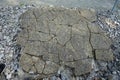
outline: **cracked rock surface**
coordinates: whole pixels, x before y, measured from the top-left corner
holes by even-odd
[[[53,75],[53,74],[57,73],[57,72],[61,66],[66,66],[72,69],[73,69],[73,73],[77,76],[85,74],[91,72],[91,71],[94,67],[93,66],[93,62],[97,60],[104,61],[112,61],[113,59],[113,54],[111,48],[110,50],[111,41],[99,27],[97,24],[96,24],[92,22],[96,20],[96,13],[94,10],[90,9],[67,9],[60,7],[55,8],[53,7],[42,7],[38,8],[34,8],[29,10],[22,14],[19,20],[21,28],[22,29],[17,38],[17,44],[21,45],[22,49],[21,51],[20,64],[21,67],[25,73],[29,73],[31,72],[35,74],[42,75],[41,78],[45,76]]]

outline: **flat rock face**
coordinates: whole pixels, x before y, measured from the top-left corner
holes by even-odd
[[[21,45],[22,49],[21,52],[22,55],[20,59],[20,65],[25,72],[27,73],[31,72],[46,76],[53,74],[55,74],[61,66],[67,66],[73,69],[74,67],[74,73],[76,76],[88,73],[92,70],[93,66],[92,65],[94,60],[100,60],[109,61],[113,60],[113,54],[111,50],[110,49],[111,42],[109,38],[104,35],[104,31],[101,30],[97,24],[91,23],[96,20],[96,14],[94,10],[89,10],[75,9],[77,10],[71,9],[60,8],[46,7],[42,7],[40,8],[31,9],[22,14],[19,20],[21,27],[22,31],[18,34],[17,40],[17,44]]]

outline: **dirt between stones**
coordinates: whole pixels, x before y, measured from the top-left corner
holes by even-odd
[[[66,66],[73,69],[73,73],[77,76],[88,73],[94,68],[93,66],[93,62],[97,60],[109,61],[113,60],[113,54],[110,48],[111,42],[111,41],[100,28],[97,24],[96,24],[92,22],[96,20],[96,11],[92,9],[68,9],[60,7],[54,8],[56,7],[42,7],[38,8],[34,8],[27,11],[23,14],[21,16],[19,20],[22,31],[18,34],[17,39],[17,44],[21,45],[22,49],[21,51],[20,64],[21,67],[25,73],[29,73],[31,72],[36,74],[43,75],[40,77],[47,76],[57,73],[57,72],[61,66]]]

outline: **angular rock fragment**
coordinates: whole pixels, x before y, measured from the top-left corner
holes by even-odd
[[[37,71],[37,73],[43,73],[44,68],[45,64],[45,62],[41,60],[39,60],[35,62],[35,68]]]
[[[93,33],[105,35],[105,31],[102,30],[102,28],[100,28],[98,24],[96,24],[88,22],[87,25],[91,33]]]
[[[21,57],[20,62],[20,66],[22,66],[23,70],[27,72],[29,72],[32,67],[34,63],[32,61],[32,57],[31,56],[24,53]]]
[[[107,50],[102,49],[100,50],[95,50],[96,59],[105,61],[109,61],[113,60],[113,54],[111,49],[105,49]]]
[[[71,36],[71,27],[69,27],[65,25],[61,25],[59,29],[57,30],[56,35],[58,41],[61,45],[65,45],[66,42],[70,40]]]
[[[59,8],[49,7],[43,7],[39,8],[31,9],[22,14],[19,21],[21,25],[22,30],[18,35],[17,40],[17,44],[21,45],[22,47],[21,53],[22,55],[20,59],[20,65],[23,70],[27,73],[31,72],[36,73],[41,76],[42,75],[47,76],[53,74],[55,74],[61,66],[66,66],[70,68],[74,69],[74,73],[76,76],[88,73],[92,70],[92,62],[95,58],[98,60],[110,61],[113,60],[113,54],[110,50],[110,48],[111,42],[109,38],[104,35],[104,31],[101,30],[98,25],[90,22],[97,20],[96,19],[96,13],[94,10],[72,9]]]
[[[90,36],[88,32],[84,31],[76,32],[78,31],[73,31],[71,40],[71,44],[75,51],[74,55],[75,55],[77,60],[80,59],[89,58],[87,57],[92,57],[92,48],[89,42],[89,38]]]
[[[99,34],[93,34],[92,32],[91,37],[91,43],[94,49],[109,49],[111,44],[111,42],[109,38],[107,36]]]
[[[85,59],[83,60],[79,60],[75,62],[75,73],[74,71],[75,75],[79,76],[80,75],[85,74],[90,72],[92,68],[92,63],[91,65],[92,61],[91,59]]]
[[[45,74],[49,74],[56,73],[59,67],[60,66],[55,63],[50,61],[46,61],[46,62],[43,73]]]
[[[96,13],[94,9],[88,9],[90,10],[86,9],[81,9],[83,10],[80,10],[81,15],[87,19],[91,22],[93,21],[97,21],[96,20],[97,16],[96,18]]]

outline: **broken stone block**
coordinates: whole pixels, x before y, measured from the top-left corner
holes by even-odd
[[[65,25],[61,25],[59,29],[58,29],[56,33],[57,39],[60,44],[65,45],[66,42],[70,40],[71,34],[71,27],[69,27]]]
[[[101,49],[103,50],[95,50],[96,59],[105,61],[109,61],[113,60],[113,54],[111,49],[106,49],[108,50]]]
[[[59,65],[55,63],[50,61],[46,61],[45,67],[43,73],[45,74],[49,74],[56,73],[59,67]]]
[[[22,66],[22,69],[26,71],[26,72],[30,72],[29,71],[33,65],[32,58],[31,56],[24,53],[21,57],[20,60],[20,66]]]
[[[101,26],[97,25],[99,24],[93,23],[88,22],[88,27],[91,33],[93,33],[105,35],[105,31],[101,30],[103,29],[99,27]]]
[[[36,56],[40,56],[44,54],[45,52],[46,54],[46,51],[44,47],[42,46],[41,42],[37,41],[39,42],[35,41],[35,42],[32,41],[28,41],[23,49],[23,53],[26,53],[30,55]]]
[[[76,76],[85,74],[91,72],[92,68],[92,61],[96,59],[99,60],[109,61],[113,60],[113,54],[110,50],[111,41],[110,40],[104,33],[100,28],[99,26],[91,22],[96,20],[96,12],[93,10],[88,9],[90,10],[84,9],[86,10],[80,9],[67,9],[59,7],[60,8],[50,7],[39,7],[41,8],[37,8],[31,9],[22,14],[19,20],[22,30],[18,35],[17,38],[17,44],[18,44],[22,47],[21,52],[20,62],[20,66],[24,71],[27,75],[30,72],[36,73],[38,75],[42,77],[46,77],[56,73],[61,66],[66,66],[74,70],[73,71],[73,72]]]
[[[38,73],[42,73],[44,69],[45,63],[44,61],[40,60],[39,60],[35,62],[35,67]]]
[[[88,73],[92,70],[92,63],[91,65],[92,61],[91,59],[85,59],[83,60],[79,60],[75,62],[75,72],[74,72],[76,76],[77,74],[77,76]]]
[[[50,61],[57,63],[59,62],[59,58],[58,54],[49,53],[45,53],[43,56],[43,60]]]
[[[93,34],[92,32],[91,37],[91,43],[94,49],[109,49],[111,44],[111,40],[106,36],[101,34]]]
[[[88,9],[90,10],[86,9],[81,9],[80,11],[81,15],[91,22],[96,21],[97,17],[96,15],[96,11],[93,9]]]
[[[85,31],[89,32],[89,30],[87,26],[87,22],[83,20],[85,19],[83,18],[84,19],[80,18],[80,20],[73,25],[72,24],[72,29],[74,29],[78,31]]]
[[[63,48],[60,53],[59,56],[60,60],[64,62],[71,61],[75,60],[76,58],[76,54],[73,53],[76,53],[71,50],[72,49],[64,48]]]
[[[70,41],[73,48],[74,48],[75,52],[76,53],[74,53],[76,57],[75,60],[78,59],[82,59],[90,57],[92,57],[92,46],[90,45],[89,38],[90,37],[89,33],[85,31],[81,31],[80,33],[75,31],[72,32],[72,37]]]

